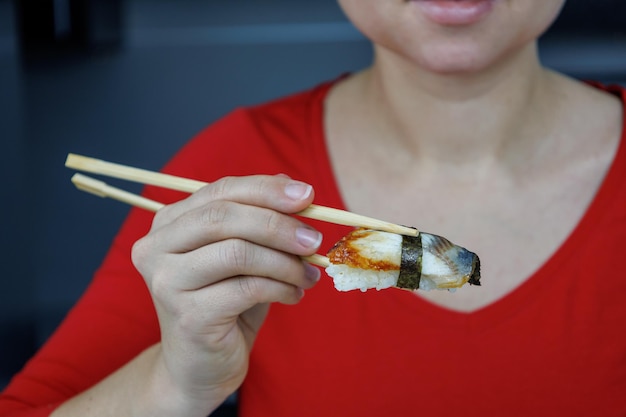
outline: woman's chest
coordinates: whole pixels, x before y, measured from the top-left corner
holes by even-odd
[[[274,415],[411,415],[416,413],[445,416],[462,415],[621,415],[626,409],[626,400],[622,394],[626,386],[626,339],[618,329],[626,308],[612,289],[599,287],[579,273],[570,274],[567,285],[546,281],[528,286],[507,300],[471,314],[459,313],[433,306],[399,290],[339,293],[323,282],[298,307],[274,306],[255,346],[249,376],[243,391],[244,415],[261,415],[272,408],[285,411]]]
[[[576,229],[591,203],[601,181],[601,175],[575,181],[562,178],[545,179],[542,183],[521,185],[499,181],[491,181],[466,187],[452,186],[442,183],[428,185],[416,180],[406,180],[407,187],[384,186],[373,181],[368,186],[360,185],[352,187],[346,183],[342,188],[344,201],[349,210],[401,224],[412,226],[426,232],[442,235],[457,244],[477,253],[481,260],[481,287],[465,287],[453,293],[442,291],[421,292],[417,295],[443,307],[461,311],[472,311],[493,303],[510,293],[520,286],[554,255]]]

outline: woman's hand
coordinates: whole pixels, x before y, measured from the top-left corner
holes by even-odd
[[[156,398],[166,394],[172,402],[167,405],[168,410],[178,415],[207,415],[241,385],[247,371],[249,352],[271,302],[294,304],[300,301],[306,289],[311,288],[319,278],[319,270],[298,258],[315,253],[321,242],[321,234],[289,215],[307,207],[313,200],[312,187],[284,176],[225,177],[203,188],[185,200],[165,207],[156,214],[150,232],[135,244],[132,255],[134,264],[143,276],[153,297],[160,323],[162,340],[159,355],[152,381]]]

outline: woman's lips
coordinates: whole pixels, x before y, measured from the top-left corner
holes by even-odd
[[[421,14],[429,20],[441,25],[455,26],[464,25],[469,25],[477,22],[484,18],[492,9],[495,0],[411,0],[410,2],[419,8]]]

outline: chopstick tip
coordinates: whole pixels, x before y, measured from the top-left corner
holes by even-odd
[[[102,197],[106,197],[106,193],[102,189],[107,185],[101,181],[94,179],[78,173],[75,173],[71,178],[71,182],[80,190]]]
[[[71,153],[68,153],[65,162],[65,166],[70,168],[73,158],[74,160],[75,154]]]

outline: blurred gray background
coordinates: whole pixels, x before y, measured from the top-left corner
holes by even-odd
[[[344,17],[334,0],[0,0],[0,136],[5,147],[2,162],[1,217],[2,223],[0,259],[3,271],[0,288],[0,389],[45,340],[85,288],[129,208],[122,204],[76,191],[69,181],[72,173],[63,166],[68,151],[155,170],[159,169],[178,147],[211,122],[238,106],[252,104],[294,92],[368,65],[371,55],[370,47]],[[579,78],[626,84],[626,0],[569,0],[559,21],[542,40],[542,58],[547,65]],[[130,191],[140,191],[135,185],[123,184]]]

